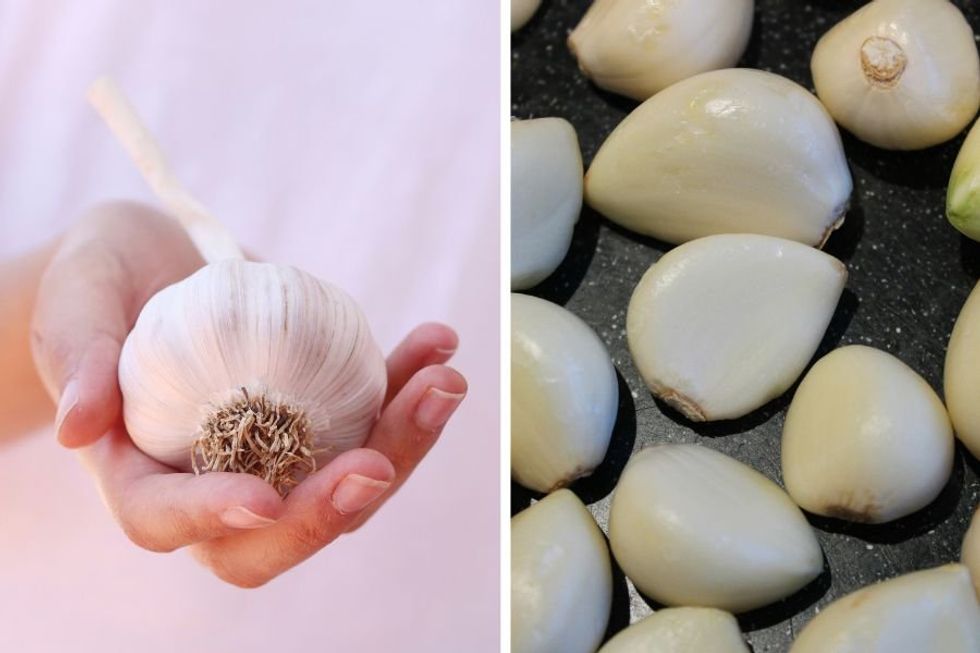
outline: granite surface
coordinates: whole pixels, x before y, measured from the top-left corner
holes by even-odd
[[[846,222],[831,238],[825,249],[846,263],[849,273],[847,287],[815,359],[841,345],[860,343],[880,348],[901,358],[941,392],[945,349],[956,315],[980,275],[980,245],[961,236],[943,218],[947,177],[964,136],[932,149],[909,153],[888,152],[864,144],[844,132],[842,137],[856,187]],[[624,315],[632,290],[642,275],[670,246],[626,231],[586,207],[577,225],[570,253],[556,272],[530,292],[566,306],[593,327],[606,344],[620,376],[619,416],[608,456],[596,474],[571,488],[586,502],[604,529],[614,485],[631,452],[654,442],[699,442],[739,459],[780,483],[780,436],[785,413],[795,388],[743,419],[711,424],[693,424],[651,396],[644,386],[627,350]],[[816,581],[783,602],[741,616],[739,620],[755,653],[786,651],[797,632],[827,603],[869,583],[956,560],[969,519],[978,502],[980,464],[958,444],[952,478],[940,497],[923,511],[888,525],[866,526],[809,516],[825,554],[825,571]],[[564,42],[588,5],[588,0],[545,0],[535,18],[511,39],[512,116],[521,118],[561,116],[577,129],[586,166],[608,133],[637,103],[599,90],[581,75]],[[813,90],[808,59],[819,36],[863,3],[839,0],[757,0],[752,39],[740,65],[779,73]],[[640,595],[620,571],[616,569],[613,612],[607,637],[651,612],[657,605]],[[512,483],[512,512],[518,512],[537,496]],[[980,2],[956,2],[976,30],[980,30]]]

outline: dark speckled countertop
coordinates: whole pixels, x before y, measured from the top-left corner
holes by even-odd
[[[940,391],[946,344],[957,314],[980,274],[980,246],[959,235],[943,218],[947,176],[964,137],[921,152],[893,153],[867,146],[843,132],[844,144],[856,186],[845,225],[833,235],[825,249],[845,262],[849,271],[847,287],[817,357],[845,344],[864,343],[896,354]],[[669,246],[625,231],[586,207],[577,225],[571,251],[557,271],[530,293],[566,306],[593,327],[606,344],[620,376],[620,413],[608,456],[595,475],[572,486],[605,528],[612,489],[631,452],[653,442],[699,442],[743,461],[780,483],[780,436],[786,409],[795,389],[739,421],[693,424],[650,396],[632,362],[625,338],[625,311],[634,285]],[[835,599],[875,581],[957,560],[969,519],[978,502],[980,464],[958,444],[952,479],[938,500],[919,513],[884,526],[862,526],[810,516],[827,559],[824,575],[784,602],[741,616],[740,622],[755,653],[782,652],[819,609]],[[561,116],[577,129],[586,166],[608,133],[637,103],[599,90],[579,73],[564,41],[589,4],[588,0],[546,0],[528,25],[512,37],[512,115],[521,118]],[[819,36],[863,3],[850,0],[757,0],[753,37],[740,65],[780,73],[812,90],[808,59]],[[617,569],[613,612],[607,637],[651,612],[656,606],[639,594]],[[525,508],[535,495],[512,483],[512,512]],[[977,32],[980,28],[980,2],[957,2]]]

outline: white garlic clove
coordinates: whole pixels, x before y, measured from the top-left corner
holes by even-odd
[[[980,130],[979,123],[975,123],[964,142],[955,161],[950,177],[947,193],[946,214],[949,221],[957,230],[973,240],[980,241]]]
[[[980,402],[977,397],[980,386],[980,283],[972,291],[961,310],[952,331],[947,349],[944,373],[944,391],[947,409],[956,435],[976,458],[980,458]]]
[[[361,446],[378,415],[386,388],[385,360],[372,337],[363,313],[345,292],[291,267],[227,259],[206,266],[187,278],[160,291],[148,301],[123,346],[119,363],[119,379],[126,427],[136,446],[154,458],[183,471],[192,469],[192,450],[198,438],[219,433],[209,428],[210,420],[222,409],[236,413],[235,424],[240,424],[250,411],[262,421],[290,416],[315,458],[321,464],[346,450]],[[267,415],[252,405],[243,405],[245,389],[251,400],[270,402]]]
[[[761,233],[820,246],[843,219],[853,186],[837,128],[819,101],[804,88],[779,75],[751,69],[728,69],[704,73],[674,84],[643,103],[622,121],[600,148],[586,175],[585,193],[588,204],[627,229],[675,244],[716,233]]]
[[[710,236],[687,243],[668,252],[646,272],[633,293],[627,313],[627,335],[632,356],[650,391],[695,421],[739,418],[783,393],[797,379],[816,350],[831,319],[846,279],[846,269],[838,260],[818,250],[792,241],[759,235],[741,234]]]
[[[533,16],[541,4],[541,0],[511,0],[511,32],[516,31],[523,27]]]
[[[970,573],[972,581],[978,597],[980,597],[980,510],[977,510],[974,514],[962,544],[961,559],[962,564],[966,566]]]
[[[511,301],[511,464],[513,478],[522,485],[534,490],[545,492],[561,487],[580,477],[590,474],[602,461],[608,447],[617,412],[618,386],[615,370],[601,340],[582,320],[562,307],[534,297],[514,294]]]
[[[790,653],[975,653],[980,650],[980,611],[966,567],[953,564],[908,574],[861,589],[831,603],[807,624],[790,649]]]
[[[515,653],[592,653],[598,648],[606,628],[611,608],[612,592],[611,565],[606,541],[591,514],[570,490],[558,490],[511,519],[511,650]]]
[[[744,641],[736,621],[732,615],[723,611],[711,608],[682,607],[663,609],[620,632],[601,648],[599,653],[750,653]]]
[[[735,612],[751,610],[788,596],[819,576],[823,564],[821,548],[803,514],[779,486],[751,468],[719,452],[698,445],[670,444],[650,447],[635,454],[625,468],[613,495],[609,520],[609,534],[612,552],[623,570],[641,592],[666,605],[712,607]]]
[[[818,42],[811,59],[811,70],[817,94],[837,122],[861,140],[882,148],[904,150],[920,149],[941,143],[953,137],[971,121],[980,106],[980,63],[972,29],[960,11],[947,0],[876,0],[864,6],[831,29]]]
[[[923,508],[938,496],[951,474],[954,451],[953,429],[941,400],[924,379],[893,355],[870,347],[855,345],[837,349],[818,361],[803,379],[789,407],[782,434],[782,471],[787,491],[800,507],[815,514],[861,522],[882,523],[902,517]]]
[[[583,166],[576,133],[571,124],[561,118],[542,118],[530,120],[512,121],[511,126],[511,288],[516,289],[530,288],[543,280],[555,270],[567,253],[571,243],[574,227],[581,209],[583,189]]]
[[[642,101],[674,83],[702,72],[735,66],[746,47],[751,33],[754,7],[754,0],[680,0],[672,2],[650,2],[646,0],[596,0],[570,35],[567,43],[577,59],[582,72],[602,88]]]

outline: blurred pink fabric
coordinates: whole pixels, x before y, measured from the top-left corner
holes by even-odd
[[[497,651],[499,646],[499,5],[495,0],[390,2],[264,2],[88,0],[7,0],[0,2],[0,258],[28,250],[68,227],[86,205],[107,198],[152,199],[136,171],[83,99],[87,84],[105,71],[117,79],[161,141],[178,176],[249,248],[270,260],[297,265],[348,290],[361,302],[383,347],[389,351],[414,324],[435,318],[457,327],[462,344],[454,364],[470,379],[470,394],[441,440],[411,480],[367,526],[259,590],[239,590],[215,579],[183,552],[162,556],[137,549],[115,526],[74,454],[57,446],[50,429],[0,449],[0,651],[200,651],[318,650],[341,651]]]

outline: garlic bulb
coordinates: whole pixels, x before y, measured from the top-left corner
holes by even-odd
[[[523,27],[531,18],[538,9],[542,0],[511,0],[511,32],[516,31]]]
[[[977,400],[977,393],[980,386],[980,283],[972,291],[960,312],[952,331],[947,349],[944,373],[944,390],[947,408],[956,435],[976,458],[980,458],[980,404]]]
[[[558,305],[530,296],[515,294],[511,298],[511,467],[514,480],[531,489],[546,492],[561,487],[580,477],[590,474],[602,461],[608,447],[617,412],[618,386],[615,370],[601,340],[582,320]]]
[[[642,101],[678,81],[706,71],[732,67],[737,63],[748,43],[752,28],[754,0],[595,0],[570,36],[568,44],[583,73],[604,89]]]
[[[969,238],[980,241],[980,130],[976,122],[969,132],[958,154],[951,172],[947,193],[946,206],[946,214],[949,221],[956,229]]]
[[[742,234],[710,236],[686,243],[668,252],[643,275],[630,300],[626,326],[629,346],[636,365],[650,390],[690,419],[700,421],[738,418],[783,393],[800,375],[817,348],[833,314],[846,279],[846,269],[837,259],[800,243],[766,236]]]
[[[591,206],[625,228],[674,244],[716,233],[761,233],[820,246],[843,220],[853,186],[837,128],[821,104],[806,89],[783,77],[758,70],[730,69],[704,73],[676,83],[643,103],[624,119],[601,146],[585,177],[585,198]]]
[[[632,456],[615,489],[609,515],[609,538],[615,559],[640,591],[665,605],[712,607],[735,612],[749,611],[794,593],[819,575],[823,564],[821,548],[803,514],[780,487],[750,467],[707,447],[685,444],[651,446]]]
[[[620,632],[601,648],[599,653],[750,653],[743,639],[737,623],[732,615],[723,611],[710,608],[683,607],[663,609]]]
[[[511,652],[516,653],[592,653],[598,648],[606,628],[611,608],[612,594],[611,564],[605,540],[591,514],[570,490],[558,490],[511,519]]]
[[[962,564],[968,568],[975,589],[978,597],[980,597],[980,510],[977,510],[974,514],[962,544],[961,559]]]
[[[386,364],[360,309],[346,293],[294,268],[244,261],[240,250],[223,228],[179,186],[152,138],[113,82],[102,78],[91,87],[89,96],[160,198],[184,226],[208,264],[188,278],[161,290],[146,303],[120,353],[119,377],[125,425],[134,443],[150,456],[179,470],[247,472],[262,477],[283,494],[320,464],[342,452],[362,445],[379,413],[386,389]]]
[[[576,133],[571,124],[560,118],[543,118],[530,120],[512,121],[511,127],[511,289],[527,289],[542,281],[556,269],[567,253],[572,240],[573,230],[581,209],[583,188],[583,166]]]
[[[831,603],[807,624],[790,649],[790,653],[976,653],[980,650],[980,610],[965,566],[954,564],[908,574],[861,589]]]
[[[910,150],[936,145],[952,138],[972,120],[980,106],[980,63],[972,29],[956,6],[946,0],[874,0],[843,20],[824,35],[817,44],[811,60],[812,75],[817,94],[837,122],[863,141],[887,149]]]
[[[953,465],[954,442],[951,424],[941,400],[922,377],[889,353],[855,344],[835,350],[816,363],[801,382],[787,414],[782,434],[782,469],[787,491],[799,506],[815,514],[861,522],[884,523],[912,513],[936,499],[949,478]]]

